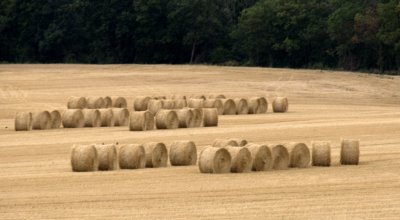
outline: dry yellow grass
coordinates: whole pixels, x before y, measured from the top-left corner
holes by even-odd
[[[334,219],[397,218],[400,214],[400,107],[400,77],[379,77],[371,75],[324,71],[200,66],[137,65],[0,65],[0,211],[2,219],[55,219],[59,218],[82,219],[126,218],[139,219],[179,219],[202,218],[238,219]],[[276,171],[210,175],[200,173],[197,166],[82,173],[71,172],[70,149],[73,144],[107,143],[140,144],[153,141],[169,143],[178,140],[190,139],[196,143],[198,154],[216,138],[242,137],[253,143],[272,143],[303,142],[310,146],[312,140],[332,141],[332,166]],[[66,108],[68,96],[123,96],[127,98],[128,108],[132,109],[134,96],[146,95],[205,94],[224,94],[228,97],[241,97],[266,96],[269,101],[278,96],[286,96],[290,101],[290,110],[284,114],[275,114],[270,111],[266,114],[221,116],[219,120],[219,127],[131,132],[125,127],[80,128],[14,132],[14,119],[16,112]],[[340,138],[360,139],[360,166],[340,166]]]

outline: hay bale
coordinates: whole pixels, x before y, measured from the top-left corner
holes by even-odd
[[[250,151],[252,158],[253,161],[252,168],[253,171],[266,171],[271,169],[272,167],[273,160],[272,159],[272,154],[270,148],[266,145],[251,144],[247,144],[245,147]]]
[[[204,100],[203,105],[204,108],[216,108],[218,112],[218,115],[222,115],[224,111],[224,107],[223,102],[219,99],[206,99],[208,100]]]
[[[252,157],[250,151],[246,148],[242,147],[238,147],[226,146],[228,147],[224,147],[230,154],[232,159],[231,164],[231,172],[234,173],[241,173],[250,172],[252,168]]]
[[[15,131],[28,131],[32,130],[32,113],[30,112],[20,112],[16,114],[15,121]]]
[[[181,166],[196,165],[197,157],[197,151],[195,143],[191,141],[176,141],[171,144],[170,149],[169,156],[170,160],[170,164],[174,166]]]
[[[221,94],[212,94],[207,97],[210,99],[226,99],[225,95]]]
[[[198,166],[201,173],[229,173],[231,169],[231,161],[232,161],[230,153],[226,149],[222,148],[217,148],[209,146],[208,146],[200,153]]]
[[[162,102],[161,100],[151,99],[153,100],[149,100],[148,105],[148,110],[154,115],[156,115],[159,110],[162,109]]]
[[[118,96],[114,96],[110,98],[112,99],[112,104],[111,106],[115,108],[127,108],[127,100],[123,97]]]
[[[206,100],[206,96],[204,95],[192,95],[188,98],[193,99],[199,99]]]
[[[61,115],[60,111],[56,110],[55,110],[50,113],[51,119],[51,128],[54,129],[60,128],[62,122],[61,121]]]
[[[110,144],[106,145],[95,145],[96,151],[97,151],[98,161],[98,170],[106,171],[110,170],[114,170],[118,169],[118,163],[117,150],[115,145],[113,144]]]
[[[80,128],[84,126],[85,122],[85,119],[81,109],[71,109],[64,111],[64,113],[62,115],[62,123],[64,128]]]
[[[279,113],[283,113],[288,111],[288,99],[285,97],[276,97],[273,101],[272,105],[273,107],[273,112]]]
[[[51,114],[47,111],[39,111],[41,112],[36,112],[32,114],[32,129],[37,130],[42,130],[51,129],[52,125]]]
[[[259,106],[259,98],[257,97],[252,97],[247,100],[248,102],[248,114],[257,114]]]
[[[155,168],[161,167],[165,167],[167,166],[168,158],[168,151],[165,145],[166,144],[155,142],[151,142],[143,145],[145,151],[146,157],[146,167]]]
[[[134,110],[137,111],[144,111],[148,110],[148,104],[151,99],[150,97],[146,96],[137,96],[139,97],[135,97],[134,102]]]
[[[99,110],[95,109],[83,109],[82,112],[84,116],[84,127],[100,127],[102,122],[101,119],[101,114]]]
[[[201,127],[203,122],[203,112],[202,108],[190,108],[188,109],[192,112],[193,116],[191,122],[189,126],[190,128],[197,127]]]
[[[104,103],[103,107],[106,108],[111,108],[112,106],[112,98],[108,96],[104,97],[103,98]]]
[[[156,115],[155,117],[156,125],[157,129],[175,129],[179,128],[179,122],[177,114],[174,110],[159,110]]]
[[[127,145],[122,145],[118,147],[118,155],[119,165],[120,169],[138,169],[145,168],[146,162],[146,154],[145,150],[143,146],[138,144],[129,144]]]
[[[187,107],[187,101],[184,99],[174,99],[174,103],[175,109],[182,109],[186,107]]]
[[[163,100],[166,99],[166,96],[153,96],[153,99],[159,100]]]
[[[162,105],[162,108],[165,109],[175,109],[175,100],[169,99],[165,99],[161,101]]]
[[[316,141],[312,143],[312,165],[315,166],[330,166],[331,162],[331,151],[330,142]]]
[[[105,101],[103,97],[97,97],[91,96],[86,98],[87,102],[87,108],[92,109],[97,109],[104,108],[105,106]]]
[[[237,98],[233,99],[235,103],[236,107],[236,114],[240,115],[244,114],[248,114],[249,109],[248,104],[246,99],[240,98]]]
[[[230,146],[239,147],[239,145],[235,140],[229,139],[215,139],[213,143],[213,147],[223,147]]]
[[[307,145],[303,143],[290,143],[285,145],[289,153],[289,167],[305,168],[309,166],[311,158],[310,151]]]
[[[70,109],[82,109],[86,108],[87,102],[85,97],[78,97],[72,96],[68,98],[67,108]]]
[[[184,95],[179,95],[175,94],[171,96],[171,99],[177,100],[180,99],[186,100],[186,96]]]
[[[113,127],[115,123],[115,120],[114,115],[112,109],[99,109],[100,112],[101,124],[102,127]]]
[[[176,110],[177,115],[179,123],[179,128],[189,128],[192,123],[193,117],[193,112],[189,109],[179,109],[181,110]]]
[[[188,100],[187,105],[190,108],[203,108],[203,105],[204,99],[194,99],[192,98]]]
[[[218,112],[216,108],[203,108],[203,126],[206,127],[214,127],[218,126]]]
[[[246,139],[236,138],[230,138],[229,141],[235,141],[238,145],[236,146],[242,147],[248,144],[248,141]]]
[[[236,107],[235,102],[231,99],[221,99],[221,100],[223,104],[224,112],[223,110],[223,115],[236,115]]]
[[[72,171],[77,172],[84,172],[97,171],[98,169],[98,158],[97,151],[94,145],[75,145],[72,147],[71,156],[71,163]]]
[[[257,114],[265,114],[267,112],[268,106],[268,102],[266,98],[262,97],[260,97],[258,101],[259,102],[259,106],[257,110]]]
[[[154,115],[148,111],[139,111],[135,112],[131,112],[130,115],[129,122],[129,127],[130,131],[141,131],[154,130]]]
[[[130,114],[128,109],[124,108],[113,108],[112,110],[114,117],[114,126],[127,126],[129,123],[129,116]]]
[[[270,149],[272,157],[272,168],[278,170],[287,169],[289,166],[289,155],[288,150],[284,147],[286,146],[281,145],[277,144],[279,145],[268,146]]]
[[[358,165],[359,163],[360,150],[359,147],[359,140],[348,140],[342,139],[341,143],[341,147],[340,162],[342,165]]]

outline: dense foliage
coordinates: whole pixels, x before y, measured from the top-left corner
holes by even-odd
[[[32,62],[55,63],[59,62],[100,63],[203,63],[284,67],[339,68],[354,70],[363,70],[398,71],[400,67],[400,0],[211,0],[0,0],[0,62]]]

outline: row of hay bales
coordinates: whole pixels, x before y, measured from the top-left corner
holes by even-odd
[[[129,111],[125,108],[110,108],[106,109],[73,109],[48,111],[30,112],[23,112],[17,113],[15,120],[15,129],[16,131],[43,130],[60,128],[61,124],[65,128],[97,127],[127,126],[129,123]]]
[[[248,141],[241,139],[218,139],[214,141],[213,146],[206,147],[200,154],[198,166],[201,173],[240,173],[254,171],[267,171],[273,169],[277,170],[288,169],[289,167],[304,168],[309,167],[310,163],[314,166],[331,166],[331,149],[330,142],[313,142],[311,154],[307,145],[303,143],[295,143],[271,145],[246,143]],[[341,140],[341,146],[340,163],[343,165],[358,165],[359,161],[359,140]]]
[[[160,142],[152,142],[141,145],[142,144],[134,144],[118,145],[110,144],[106,145],[102,144],[80,145],[73,145],[71,153],[71,163],[72,171],[77,172],[85,172],[101,170],[101,171],[105,171],[121,169],[133,169],[166,167],[168,164],[168,157],[171,166],[186,166],[195,165],[197,160],[197,151],[195,143],[191,141],[175,141],[170,145],[169,152],[165,144]]]
[[[118,96],[114,96],[110,97],[111,96],[102,97],[96,96],[84,97],[80,97],[72,96],[68,98],[67,107],[69,109],[92,109],[113,108],[127,108],[127,102],[125,98],[123,97]]]

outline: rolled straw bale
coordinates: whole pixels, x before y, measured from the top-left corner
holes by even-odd
[[[105,102],[104,98],[102,97],[95,97],[91,96],[86,98],[87,102],[87,108],[92,109],[97,109],[104,108],[106,103]]]
[[[189,127],[201,127],[203,122],[203,109],[201,108],[191,108],[192,114],[193,112],[193,117],[191,126]]]
[[[273,111],[279,113],[283,113],[288,111],[288,105],[289,107],[288,100],[286,97],[276,97],[273,101],[272,105],[273,107]]]
[[[277,145],[267,146],[270,148],[272,157],[272,168],[278,170],[287,169],[289,166],[289,155],[288,150],[284,147],[286,146],[280,145],[279,144]]]
[[[15,131],[28,131],[32,130],[32,113],[30,112],[20,112],[16,114],[15,121]]]
[[[163,100],[166,99],[166,96],[154,96],[153,99],[159,100]]]
[[[169,156],[170,160],[170,164],[174,166],[181,166],[196,165],[197,157],[197,151],[195,143],[191,141],[176,141],[171,144],[170,149]]]
[[[87,102],[85,97],[79,97],[71,96],[71,98],[70,96],[68,100],[67,107],[69,109],[82,109],[86,108]]]
[[[137,96],[139,97],[135,97],[134,102],[134,110],[137,111],[144,111],[148,110],[148,104],[151,99],[150,97],[146,96]]]
[[[117,150],[115,145],[113,144],[110,144],[106,145],[95,145],[98,157],[98,170],[106,171],[109,170],[114,170],[118,169],[118,163]]]
[[[266,145],[251,144],[247,144],[245,147],[250,151],[253,160],[252,169],[254,171],[266,171],[271,169],[273,161],[272,160],[272,154],[270,148]]]
[[[64,111],[64,113],[62,115],[62,123],[64,128],[80,128],[84,126],[85,122],[85,119],[82,110],[78,109],[71,109]]]
[[[223,104],[224,109],[223,114],[226,115],[235,115],[236,113],[236,107],[235,102],[231,99],[221,99],[221,100]]]
[[[218,126],[218,112],[216,108],[203,108],[203,126],[206,127],[214,127]]]
[[[208,100],[204,100],[203,105],[204,108],[216,108],[218,112],[218,115],[222,115],[224,111],[224,107],[223,102],[219,99],[206,99]]]
[[[240,115],[244,114],[248,114],[249,109],[248,104],[246,99],[240,98],[237,98],[233,99],[235,103],[236,107],[236,114]]]
[[[312,165],[315,166],[330,166],[331,162],[331,151],[330,142],[316,141],[312,143]]]
[[[50,113],[51,119],[51,128],[56,129],[56,128],[60,128],[62,122],[61,121],[61,115],[60,111],[56,110],[54,110]]]
[[[50,129],[52,126],[51,114],[47,111],[39,111],[41,112],[36,112],[32,114],[32,129],[37,130],[41,130]]]
[[[229,139],[215,139],[213,143],[213,147],[222,147],[231,146],[238,147],[239,145],[235,140]]]
[[[124,108],[113,108],[112,110],[114,117],[114,126],[127,126],[129,123],[129,116],[130,114],[128,109]]]
[[[182,99],[186,100],[186,96],[184,95],[179,95],[175,94],[171,96],[171,99],[175,99],[174,100],[178,99]]]
[[[225,95],[221,94],[212,94],[207,97],[210,99],[226,99]]]
[[[227,149],[221,148],[217,148],[209,146],[208,146],[200,153],[198,166],[201,173],[229,173],[231,169],[231,163],[232,159],[230,154]]]
[[[228,146],[223,148],[227,149],[230,154],[232,159],[231,166],[231,172],[234,173],[241,173],[250,172],[252,168],[252,157],[250,152],[247,148],[241,147],[236,147]]]
[[[263,114],[267,112],[268,106],[268,102],[266,98],[262,97],[260,97],[259,100],[259,106],[257,110],[257,114]]]
[[[127,100],[123,97],[117,96],[113,96],[112,98],[111,96],[112,102],[112,107],[117,108],[127,108]]]
[[[258,111],[259,113],[259,108],[260,102],[258,97],[253,97],[248,99],[248,114],[257,114]]]
[[[118,155],[119,165],[120,169],[136,169],[145,168],[146,162],[146,154],[143,145],[135,144],[130,144],[126,145],[122,145],[118,147]]]
[[[233,141],[234,141],[239,145],[236,145],[242,147],[248,144],[248,141],[246,139],[238,138],[231,138],[228,140]]]
[[[165,145],[166,144],[155,142],[151,142],[143,145],[144,149],[145,149],[146,159],[146,167],[155,168],[161,167],[165,167],[167,166],[168,158],[168,151]]]
[[[156,115],[159,110],[162,109],[162,102],[161,100],[151,99],[150,101],[149,99],[148,106],[148,110],[154,115]]]
[[[161,100],[163,110],[164,109],[175,109],[175,100],[169,99],[163,99],[165,100]]]
[[[111,97],[107,96],[105,97],[103,97],[104,104],[103,107],[106,108],[111,108],[112,106],[112,101]]]
[[[175,104],[174,102],[175,109],[182,109],[186,107],[187,107],[187,101],[184,99],[174,99]]]
[[[135,112],[131,112],[130,114],[130,118],[129,127],[130,131],[140,131],[153,130],[154,128],[154,115],[148,111],[137,111]]]
[[[82,112],[84,116],[84,127],[100,127],[101,125],[101,114],[99,110],[95,109],[83,109]]]
[[[94,145],[75,145],[72,147],[71,156],[71,163],[72,171],[77,172],[82,172],[97,171],[98,169],[98,158],[97,151]]]
[[[203,105],[204,99],[194,99],[192,98],[188,100],[187,105],[190,108],[203,108]]]
[[[290,160],[289,167],[305,168],[309,166],[311,158],[310,151],[307,145],[303,143],[290,143],[285,145],[289,153],[289,162]]]
[[[155,117],[156,125],[157,129],[174,129],[179,128],[179,122],[177,114],[174,110],[159,110],[156,115]]]
[[[112,109],[99,109],[100,113],[101,121],[101,126],[104,127],[113,127],[115,123],[115,117]]]
[[[180,110],[176,110],[177,115],[179,123],[179,128],[189,128],[192,123],[193,118],[193,114],[192,110],[188,109],[178,109]]]
[[[359,140],[350,140],[342,139],[341,144],[341,148],[340,161],[342,165],[358,165],[359,163],[359,157],[360,153],[359,144]]]
[[[192,95],[191,94],[190,99],[201,99],[206,100],[206,96],[204,95]]]

